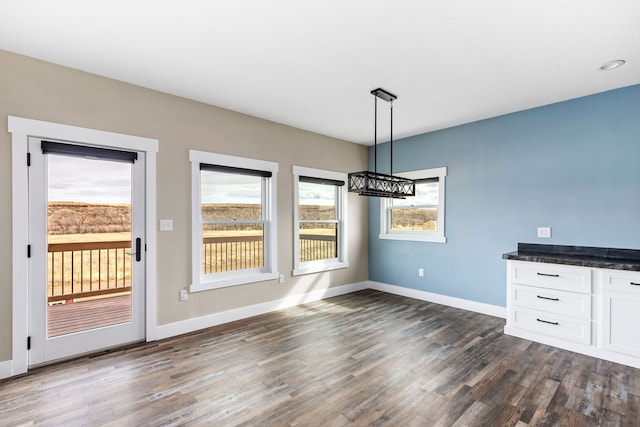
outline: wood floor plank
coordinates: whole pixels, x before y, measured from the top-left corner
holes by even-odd
[[[336,426],[581,426],[640,426],[640,370],[504,335],[504,320],[440,305],[369,290],[287,309],[156,342],[143,344],[32,370],[28,375],[0,381],[0,425],[67,426]]]
[[[637,427],[638,423],[638,420],[640,420],[640,396],[630,393],[628,396],[628,402],[624,415],[623,423],[622,425],[626,427],[630,427],[634,426]],[[630,378],[632,378],[636,375],[634,375]]]
[[[522,413],[522,408],[517,407],[509,404],[504,404],[494,419],[493,419],[491,424],[504,427],[517,425],[518,423],[522,423],[520,420]]]

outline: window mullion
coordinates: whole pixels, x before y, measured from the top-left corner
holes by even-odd
[[[265,224],[268,222],[265,220],[201,220],[202,225],[203,224]]]

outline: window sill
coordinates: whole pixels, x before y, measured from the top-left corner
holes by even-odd
[[[390,234],[379,234],[379,239],[392,240],[416,241],[423,242],[446,243],[446,237],[437,235],[415,235],[400,233],[395,234],[388,233]]]
[[[313,265],[304,265],[294,269],[292,273],[293,276],[297,276],[302,275],[322,272],[340,269],[348,268],[349,266],[348,262],[336,262],[332,263],[325,263]]]
[[[250,273],[246,274],[238,273],[215,280],[202,283],[198,283],[190,285],[190,292],[197,292],[222,288],[271,280],[275,280],[279,277],[277,273]]]

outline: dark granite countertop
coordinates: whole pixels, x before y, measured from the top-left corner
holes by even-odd
[[[622,270],[640,271],[640,250],[608,248],[577,246],[547,245],[540,244],[518,243],[518,250],[513,252],[503,254],[502,259],[545,263],[560,264],[599,268]]]

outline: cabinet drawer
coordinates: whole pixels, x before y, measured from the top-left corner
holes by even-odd
[[[565,266],[552,264],[523,262],[521,263],[514,263],[511,269],[511,282],[518,284],[527,285],[573,292],[587,293],[591,293],[591,269],[582,267]]]
[[[603,281],[604,291],[612,290],[635,293],[640,294],[640,272],[617,270],[603,270]]]
[[[527,308],[537,311],[541,311],[558,314],[566,316],[572,316],[584,319],[591,319],[591,295],[554,290],[554,289],[541,288],[519,285],[514,285],[512,297],[515,306]]]
[[[591,321],[586,319],[571,318],[554,314],[538,312],[539,313],[516,308],[512,314],[512,321],[514,326],[535,332],[587,345],[591,345]]]

